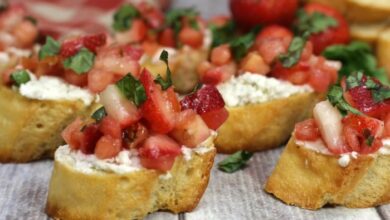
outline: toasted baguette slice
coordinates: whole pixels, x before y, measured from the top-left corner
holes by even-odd
[[[360,155],[355,159],[351,159],[348,167],[342,167],[337,163],[340,156],[330,155],[325,155],[297,145],[293,137],[289,142],[281,156],[277,165],[268,180],[265,186],[265,190],[289,205],[294,205],[308,209],[318,209],[327,204],[340,205],[352,208],[360,208],[371,207],[390,202],[390,155],[382,155],[380,154],[376,156]]]
[[[351,37],[356,40],[359,40],[364,41],[373,45],[375,45],[377,42],[382,32],[388,27],[389,23],[390,22],[379,22],[377,23],[354,23],[350,25],[350,29]]]
[[[240,150],[245,150],[254,152],[277,147],[286,142],[294,128],[294,124],[309,117],[315,104],[320,100],[322,95],[314,93],[302,93],[287,98],[279,99],[259,104],[254,104],[237,107],[228,108],[229,116],[228,120],[219,128],[216,143],[217,151],[223,153],[233,153]]]
[[[379,63],[379,65],[385,68],[389,77],[390,77],[390,25],[386,30],[382,31],[379,37],[377,45],[377,55]]]
[[[74,169],[73,167],[56,159],[54,165],[48,196],[46,210],[47,214],[56,219],[90,220],[123,219],[142,219],[149,213],[159,210],[165,210],[177,213],[191,211],[196,207],[208,184],[211,166],[212,167],[216,151],[214,146],[209,146],[210,150],[203,154],[193,153],[191,159],[187,161],[183,156],[177,157],[173,167],[170,171],[171,178],[167,179],[161,177],[164,173],[154,170],[148,169],[122,174],[111,173],[96,170],[96,172],[87,174]]]
[[[18,93],[0,84],[0,162],[26,162],[36,160],[42,158],[52,157],[56,148],[63,143],[60,133],[64,128],[70,122],[77,116],[87,113],[89,109],[80,101],[46,101],[34,100],[23,97]]]

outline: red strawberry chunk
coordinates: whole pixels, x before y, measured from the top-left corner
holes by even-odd
[[[107,116],[103,118],[99,125],[99,130],[105,135],[107,135],[117,139],[120,139],[122,136],[122,131],[121,124],[111,117],[109,116]]]
[[[102,135],[100,131],[99,130],[99,126],[96,124],[90,124],[83,128],[82,133],[82,134],[80,137],[80,149],[83,153],[88,154],[92,154],[94,151],[95,146],[97,142]]]
[[[78,39],[68,40],[64,41],[61,45],[60,51],[60,55],[65,58],[71,57],[72,56],[76,54],[83,46],[83,42],[81,38],[76,38]]]
[[[297,123],[295,126],[295,135],[296,139],[300,140],[309,141],[314,141],[322,137],[314,119],[309,119],[302,122]]]
[[[122,140],[120,139],[115,139],[110,136],[102,136],[98,141],[96,144],[96,148],[95,148],[94,152],[97,158],[102,159],[107,159],[112,158],[118,155],[122,148]]]
[[[139,60],[142,56],[144,54],[144,50],[140,47],[135,46],[130,44],[123,46],[122,51],[123,51],[123,55],[129,57],[133,60]]]
[[[91,35],[84,36],[82,39],[82,43],[86,48],[95,53],[96,53],[97,48],[105,45],[106,43],[107,38],[106,34],[102,33],[99,34]]]
[[[80,118],[77,118],[71,123],[62,131],[61,136],[70,147],[71,148],[76,150],[79,148],[80,144],[78,140],[79,139],[74,138],[74,134],[80,132],[82,126],[82,122]]]
[[[218,90],[214,86],[210,85],[205,85],[195,93],[188,95],[183,99],[182,99],[180,103],[183,110],[187,109],[191,109],[195,110],[198,114],[201,114],[215,110],[218,110],[225,107],[225,103],[221,95]]]
[[[106,34],[102,33],[100,34],[93,35],[89,35],[82,37],[80,37],[75,39],[65,40],[61,45],[60,51],[60,55],[65,58],[66,58],[70,57],[74,55],[83,47],[85,47],[91,51],[95,53],[97,48],[105,45],[106,43]]]
[[[210,129],[216,130],[226,121],[229,116],[229,113],[226,108],[222,108],[220,109],[219,109],[207,112],[200,115],[204,121]]]
[[[162,91],[160,86],[155,83],[153,78],[151,74],[145,69],[141,74],[140,80],[144,87],[147,95],[147,100],[142,104],[141,109],[143,116],[146,120],[151,130],[161,134],[165,134],[169,132],[173,129],[175,122],[175,110],[173,109],[173,105],[165,93],[167,92]]]
[[[181,150],[179,145],[172,139],[165,135],[152,135],[145,141],[143,145],[139,150],[139,154],[141,163],[143,167],[150,169],[154,169],[162,171],[169,171],[172,167],[175,161],[175,158],[181,154]]]
[[[181,144],[191,148],[193,148],[197,146],[204,141],[210,136],[210,130],[200,116],[192,109],[188,109],[180,112],[177,118],[176,124],[174,128],[171,133],[172,137],[176,140]]]

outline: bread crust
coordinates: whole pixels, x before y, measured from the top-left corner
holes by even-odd
[[[91,109],[86,107],[81,101],[45,101],[29,99],[10,89],[0,84],[0,162],[16,162],[18,163],[27,162],[43,158],[52,157],[56,148],[63,143],[60,133],[76,116],[86,114]]]
[[[360,155],[355,159],[351,159],[348,167],[341,167],[338,163],[339,156],[331,155],[325,155],[297,145],[292,137],[284,150],[273,172],[265,184],[265,191],[273,195],[287,204],[315,210],[320,208],[327,204],[336,205],[340,205],[351,208],[361,208],[372,207],[390,202],[390,155],[378,155],[374,156],[364,155]]]
[[[381,33],[378,39],[377,48],[377,55],[379,63],[379,65],[385,68],[390,79],[390,76],[390,31],[390,24],[387,29],[381,32]]]
[[[245,150],[253,152],[277,147],[285,143],[288,139],[296,123],[305,119],[311,115],[312,109],[317,102],[322,99],[323,94],[311,93],[303,93],[291,96],[287,98],[279,99],[264,103],[247,105],[240,107],[232,107],[228,108],[229,113],[229,117],[225,123],[218,129],[218,135],[215,143],[218,152],[223,153],[233,153],[240,150]]]
[[[177,157],[175,163],[170,172],[172,176],[169,180],[160,178],[161,172],[154,170],[147,169],[125,174],[117,174],[100,171],[93,174],[87,174],[77,171],[67,164],[62,163],[56,160],[54,164],[54,168],[50,184],[47,202],[46,211],[48,215],[56,219],[70,219],[74,220],[79,219],[87,220],[112,219],[142,219],[149,213],[159,210],[167,210],[175,213],[186,212],[193,210],[199,202],[208,184],[210,172],[216,152],[214,147],[209,151],[201,155],[193,153],[191,160],[187,161],[181,156]]]

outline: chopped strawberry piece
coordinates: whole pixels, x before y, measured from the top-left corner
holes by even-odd
[[[303,121],[296,124],[295,127],[295,137],[297,140],[310,141],[314,141],[322,137],[314,119],[309,119],[304,121]]]
[[[306,62],[299,61],[297,64],[290,68],[286,68],[282,66],[282,65],[278,60],[275,65],[270,74],[276,78],[289,81],[292,83],[297,85],[301,85],[307,83],[309,79],[311,73],[311,69],[308,63]]]
[[[124,46],[123,45],[122,51],[123,49],[123,55],[126,56],[130,57],[133,60],[139,60],[142,56],[144,54],[144,50],[140,47],[129,44]]]
[[[182,99],[180,103],[183,110],[187,109],[191,109],[195,110],[198,114],[201,114],[215,110],[218,110],[225,107],[225,103],[221,95],[218,90],[214,86],[210,85],[204,85],[203,87],[196,92],[192,94],[188,95],[184,98]]]
[[[203,33],[199,30],[194,29],[191,27],[183,27],[180,31],[178,37],[181,43],[182,42],[184,44],[194,48],[199,48],[201,45],[202,47],[203,39]]]
[[[388,113],[384,120],[385,131],[384,132],[384,137],[390,137],[390,113]]]
[[[119,89],[118,89],[116,85],[109,85],[100,95],[100,101],[104,106],[108,115],[120,123],[122,127],[126,127],[131,125],[135,123],[141,119],[141,115],[134,103],[126,99]]]
[[[122,129],[120,123],[116,121],[116,120],[109,116],[107,116],[103,118],[99,125],[99,130],[105,135],[111,136],[112,138],[116,139],[120,139],[122,136]]]
[[[210,129],[216,130],[228,119],[229,115],[229,113],[226,108],[223,108],[219,109],[206,112],[200,115],[204,121]]]
[[[78,150],[77,149],[79,148],[80,144],[78,140],[78,139],[73,138],[73,136],[74,134],[80,132],[81,134],[82,120],[78,117],[63,130],[61,134],[62,137],[65,141],[70,147],[70,148]]]
[[[141,109],[144,117],[147,121],[152,131],[162,134],[165,134],[169,132],[173,129],[175,122],[175,111],[173,105],[161,89],[161,87],[155,83],[153,78],[151,74],[145,69],[141,74],[140,80],[144,87],[147,95],[147,100],[142,104]]]
[[[143,145],[139,150],[139,154],[142,166],[149,169],[154,169],[162,171],[169,171],[172,167],[175,161],[175,158],[181,154],[181,150],[179,145],[172,139],[165,135],[152,135],[145,141]]]
[[[139,147],[139,144],[143,143],[148,137],[149,135],[147,128],[140,123],[138,123],[126,128],[123,132],[123,137],[125,145],[126,148],[130,149]]]
[[[231,51],[230,50],[229,45],[225,44],[223,45],[221,45],[212,49],[211,54],[211,62],[216,65],[223,65],[229,63],[232,57]]]
[[[99,130],[99,126],[96,124],[89,124],[91,125],[86,125],[82,130],[82,134],[80,137],[80,148],[79,148],[83,153],[88,154],[92,154],[94,151],[95,146],[97,142],[102,135],[100,131]]]
[[[97,48],[98,48],[105,45],[106,43],[107,38],[106,34],[102,33],[99,34],[84,36],[82,39],[83,46],[90,50],[91,51],[95,53],[96,53]]]
[[[234,75],[236,71],[236,67],[234,63],[232,62],[230,63],[225,65],[219,66],[212,66],[208,69],[203,72],[200,77],[201,78],[201,82],[207,84],[216,85],[220,83],[224,82],[230,79]]]
[[[177,118],[176,124],[174,128],[171,132],[172,137],[179,142],[179,143],[188,147],[193,148],[197,146],[204,141],[210,136],[210,130],[202,119],[194,110],[188,109],[180,112]]]
[[[83,40],[80,38],[76,38],[78,39],[66,40],[61,44],[60,53],[59,53],[62,57],[67,58],[72,56],[76,54],[83,46]]]
[[[86,74],[88,77],[88,88],[91,92],[95,93],[102,92],[107,86],[115,81],[115,74],[110,72],[105,71],[100,69],[96,69],[94,68]]]
[[[310,61],[311,63],[311,72],[309,82],[308,82],[313,89],[318,92],[326,92],[331,84],[335,83],[337,79],[338,73],[338,68],[328,65],[324,57],[312,57]]]
[[[166,47],[173,47],[173,49],[176,45],[175,36],[174,31],[170,28],[166,28],[159,34],[158,41],[160,44]]]
[[[270,66],[266,63],[265,62],[262,57],[258,52],[250,52],[243,58],[240,64],[240,70],[244,72],[248,72],[260,74],[268,74],[270,71]]]
[[[110,136],[102,136],[98,141],[96,144],[96,148],[95,148],[94,152],[97,158],[102,159],[107,159],[112,158],[118,155],[122,148],[122,140],[120,139],[115,139]]]
[[[87,74],[83,74],[81,75],[77,74],[73,71],[69,69],[66,69],[63,76],[65,81],[66,81],[71,84],[81,87],[87,86],[88,82],[88,76]]]
[[[171,105],[173,110],[176,112],[180,112],[181,110],[181,106],[176,93],[175,94],[174,89],[173,87],[169,87],[164,94],[165,97],[166,95],[166,99],[168,99]]]
[[[381,138],[383,133],[384,127],[384,123],[381,121],[370,117],[352,114],[348,114],[342,121],[343,125],[343,134],[347,143],[352,150],[362,154],[367,154],[375,152],[381,147]]]

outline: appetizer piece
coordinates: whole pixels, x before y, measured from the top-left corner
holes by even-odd
[[[389,172],[390,126],[390,98],[389,94],[390,88],[382,85],[377,79],[358,74],[350,76],[339,85],[332,87],[328,94],[328,100],[318,103],[313,110],[314,118],[298,123],[288,144],[281,156],[279,161],[265,186],[265,190],[287,204],[309,209],[318,209],[327,204],[338,205],[354,208],[372,207],[390,202],[388,195],[390,177]]]
[[[206,188],[216,151],[213,144],[215,133],[212,129],[219,127],[224,120],[217,120],[224,108],[222,99],[216,88],[209,86],[203,87],[189,97],[185,97],[181,107],[170,81],[154,77],[145,69],[137,80],[129,74],[115,84],[109,85],[100,95],[103,106],[92,115],[92,119],[82,120],[78,118],[65,129],[62,134],[67,143],[56,151],[54,168],[50,184],[46,209],[49,216],[57,219],[142,219],[149,213],[159,210],[166,210],[176,213],[190,211],[196,207]]]
[[[127,4],[118,9],[114,16],[114,20],[112,26],[115,31],[115,40],[121,44],[134,43],[140,44],[145,53],[140,60],[142,66],[146,68],[156,76],[165,72],[166,68],[165,64],[158,59],[163,50],[169,51],[170,56],[170,67],[172,71],[172,78],[176,93],[188,94],[195,88],[199,80],[196,70],[198,65],[207,58],[211,40],[211,34],[205,23],[200,17],[198,12],[191,8],[183,9],[173,9],[169,11],[164,15],[159,9],[144,3],[133,5]]]
[[[312,12],[301,11],[297,19],[297,27],[302,33],[295,36],[289,29],[278,25],[271,25],[263,27],[259,33],[254,29],[246,35],[231,38],[234,22],[228,21],[213,30],[213,35],[219,38],[213,40],[210,61],[203,62],[198,69],[201,82],[216,85],[225,100],[230,116],[227,121],[218,131],[216,142],[217,151],[225,153],[232,153],[240,150],[257,151],[277,147],[286,142],[296,123],[310,116],[312,107],[323,97],[329,86],[336,82],[338,77],[338,71],[341,67],[341,62],[328,60],[321,56],[315,54],[313,44],[321,38],[328,39],[332,34],[335,38],[340,34],[332,31],[339,23],[333,17],[317,12]],[[323,21],[326,23],[320,27],[313,24]],[[330,41],[326,45],[335,43]]]
[[[63,143],[60,133],[66,125],[80,115],[89,115],[94,109],[94,93],[101,91],[109,84],[115,82],[129,72],[139,76],[140,65],[137,58],[132,55],[137,48],[114,45],[106,46],[106,34],[94,34],[66,39],[61,43],[49,37],[38,52],[27,58],[22,58],[17,66],[7,69],[2,75],[2,84],[0,88],[0,127],[3,132],[0,136],[0,162],[26,162],[46,157],[52,157],[56,148]]]

